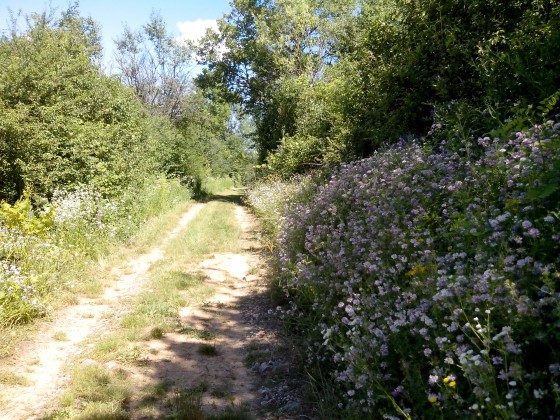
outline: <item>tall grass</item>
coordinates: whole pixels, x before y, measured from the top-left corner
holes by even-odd
[[[169,255],[174,256],[182,256],[184,260],[192,259],[193,260],[199,259],[214,252],[238,252],[240,247],[239,240],[241,233],[241,228],[233,216],[233,212],[235,208],[235,204],[227,202],[214,201],[207,204],[204,210],[189,226],[189,230],[190,234],[177,237],[169,243],[168,250]],[[209,226],[213,227],[211,233],[209,233]]]
[[[307,202],[316,187],[316,183],[320,178],[320,174],[310,174],[303,175],[296,175],[289,179],[277,178],[268,178],[254,183],[247,192],[245,200],[259,220],[260,227],[268,242],[271,249],[282,229],[282,223],[281,219],[286,212],[301,203]]]
[[[0,329],[27,323],[48,313],[55,305],[62,293],[79,289],[87,279],[89,270],[99,258],[107,254],[115,245],[131,241],[140,226],[149,218],[188,200],[192,193],[180,185],[179,181],[162,178],[150,177],[139,186],[123,191],[117,198],[103,198],[91,187],[81,186],[74,189],[57,191],[48,203],[40,208],[32,206],[29,193],[12,206],[4,202],[0,209]]]

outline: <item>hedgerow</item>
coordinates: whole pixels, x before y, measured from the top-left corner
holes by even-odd
[[[560,124],[551,121],[502,139],[480,138],[476,144],[426,144],[416,140],[375,153],[372,157],[344,165],[334,172],[329,181],[316,184],[316,194],[286,211],[275,257],[276,274],[289,301],[281,313],[308,341],[308,362],[327,372],[338,396],[338,409],[345,413],[364,413],[371,418],[431,417],[544,418],[558,413],[560,392],[560,323]]]

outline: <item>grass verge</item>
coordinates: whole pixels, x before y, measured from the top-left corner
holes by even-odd
[[[145,185],[129,191],[124,191],[118,200],[100,199],[96,192],[86,187],[54,197],[48,213],[32,207],[29,197],[25,196],[13,206],[4,203],[0,212],[0,282],[3,286],[0,292],[0,336],[9,338],[0,342],[0,357],[11,355],[17,343],[29,336],[30,327],[37,319],[50,316],[58,309],[77,304],[79,295],[91,298],[97,297],[103,292],[106,281],[111,277],[105,267],[112,267],[130,251],[124,251],[123,244],[135,244],[136,248],[155,241],[159,232],[165,228],[165,223],[173,223],[172,218],[159,216],[163,210],[172,209],[181,213],[191,193],[174,180],[146,179]]]

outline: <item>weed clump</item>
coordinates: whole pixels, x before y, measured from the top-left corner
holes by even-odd
[[[150,330],[150,337],[154,339],[159,339],[163,338],[165,330],[161,327],[155,327]]]
[[[220,354],[214,344],[202,344],[198,347],[197,351],[199,354],[207,356],[216,356]]]

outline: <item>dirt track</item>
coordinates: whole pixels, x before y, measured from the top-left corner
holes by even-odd
[[[258,248],[254,220],[244,207],[235,205],[235,218],[242,231],[238,253],[214,253],[188,267],[187,271],[204,277],[204,286],[213,289],[211,299],[181,308],[177,322],[192,331],[209,333],[211,338],[179,330],[165,333],[161,338],[134,343],[141,347],[145,356],[141,365],[129,365],[116,361],[105,362],[102,367],[111,371],[123,372],[138,392],[126,404],[126,411],[132,419],[162,418],[172,412],[169,402],[173,392],[205,386],[206,391],[201,395],[205,414],[218,414],[226,407],[246,407],[251,417],[262,419],[281,419],[314,418],[302,403],[302,371],[293,363],[298,352],[279,335],[277,322],[272,314],[263,279],[264,267]],[[37,332],[21,343],[14,357],[2,361],[4,370],[13,371],[26,380],[22,385],[0,385],[0,419],[10,420],[39,419],[56,409],[58,398],[66,389],[70,380],[70,366],[103,363],[87,358],[88,352],[102,336],[114,333],[131,299],[147,290],[146,282],[151,268],[166,261],[166,244],[190,225],[207,204],[195,204],[181,218],[176,227],[148,252],[122,264],[113,270],[114,283],[97,299],[80,299],[79,303],[53,315],[53,321],[42,323]],[[165,383],[168,395],[156,400],[149,415],[142,411],[142,390]],[[199,352],[200,345],[210,343],[217,352],[212,358]],[[55,339],[56,333],[64,332],[64,340]]]

